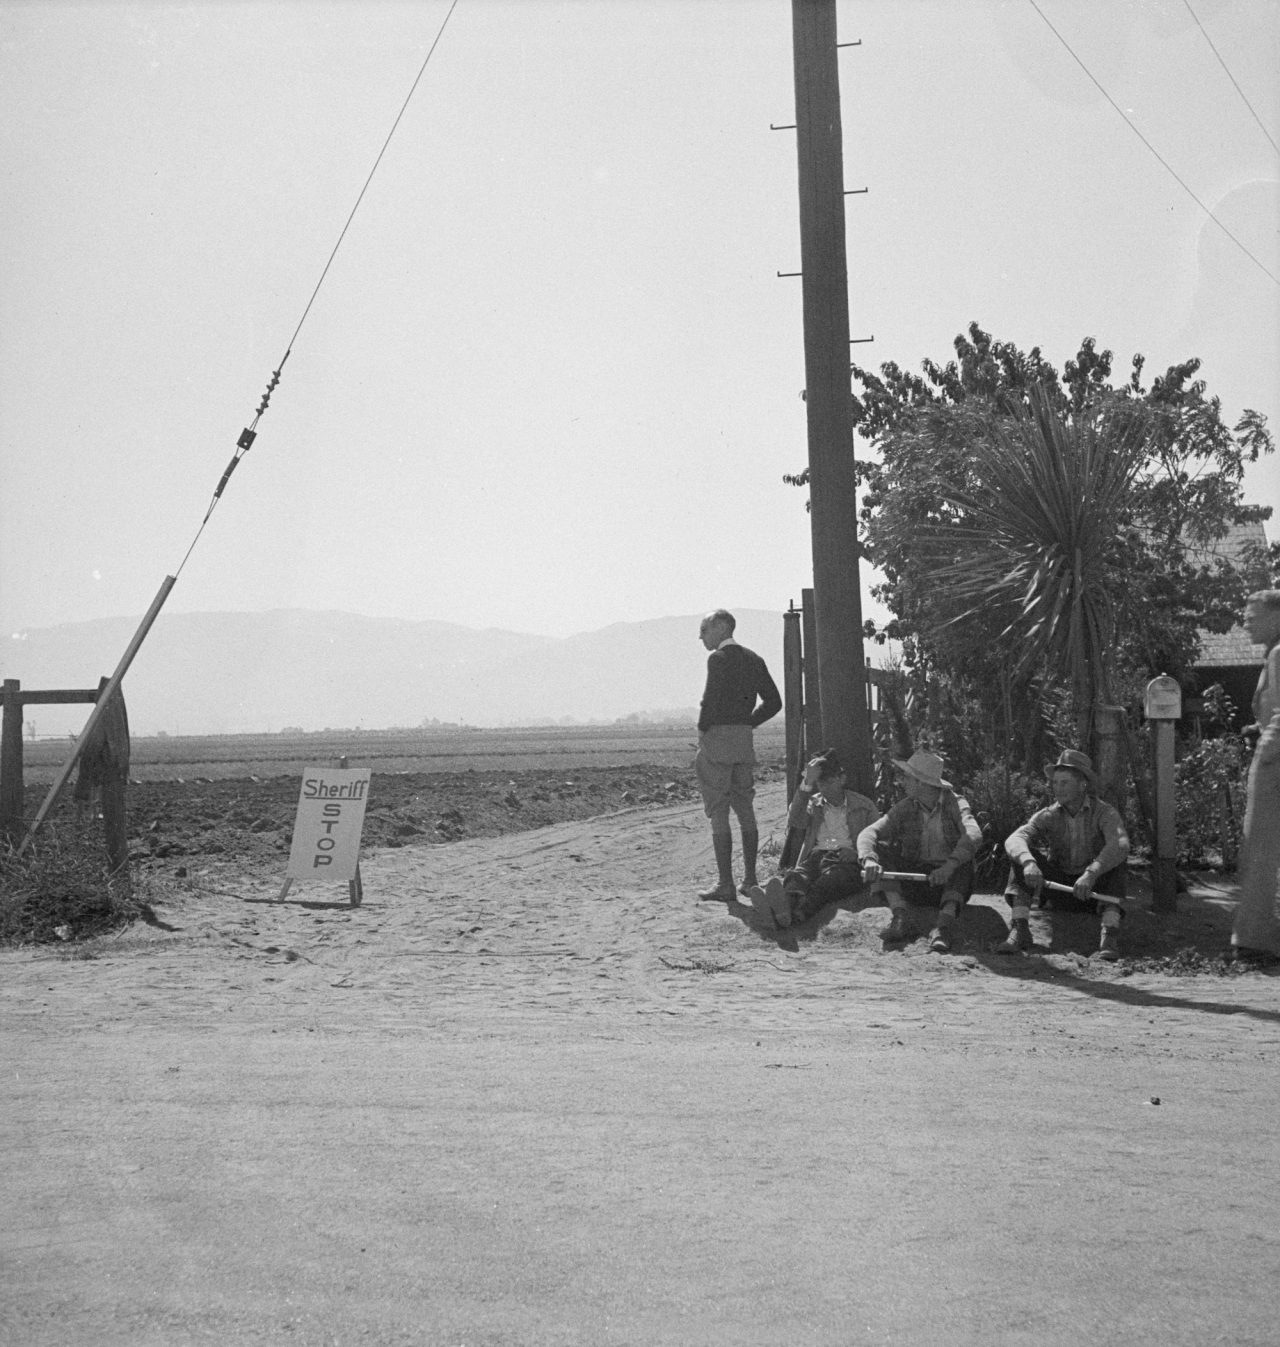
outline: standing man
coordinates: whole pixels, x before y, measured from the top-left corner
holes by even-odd
[[[710,826],[719,879],[713,887],[697,894],[704,901],[734,901],[735,893],[732,865],[731,809],[737,816],[741,833],[745,876],[741,893],[757,884],[758,827],[754,811],[754,765],[753,730],[781,711],[782,699],[762,657],[733,641],[736,620],[727,610],[718,609],[703,617],[698,638],[709,652],[706,683],[698,719],[699,744],[694,767]]]
[[[1249,774],[1241,863],[1240,893],[1232,932],[1232,949],[1235,960],[1265,962],[1280,954],[1280,927],[1275,914],[1280,854],[1280,589],[1254,592],[1247,601],[1244,624],[1252,641],[1265,647],[1264,663],[1252,704],[1259,734]]]
[[[1089,755],[1068,748],[1046,769],[1055,803],[1041,810],[1005,840],[1005,851],[1012,864],[1005,895],[1011,909],[1011,934],[994,949],[997,954],[1015,954],[1033,949],[1029,920],[1032,899],[1041,893],[1046,879],[1072,888],[1070,896],[1053,895],[1053,906],[1101,912],[1101,938],[1095,957],[1111,962],[1120,958],[1119,933],[1126,894],[1125,862],[1131,847],[1122,817],[1111,804],[1097,796],[1097,781]]]

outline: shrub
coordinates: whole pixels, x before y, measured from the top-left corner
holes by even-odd
[[[1192,867],[1212,865],[1233,869],[1241,838],[1247,784],[1248,750],[1242,736],[1233,734],[1214,739],[1202,739],[1190,746],[1174,766],[1178,865]]]
[[[110,877],[99,827],[78,827],[69,823],[61,826],[46,825],[20,857],[15,847],[0,852],[0,945],[42,943],[93,935],[136,919],[141,909],[133,899],[128,874]]]
[[[1175,824],[1178,846],[1178,864],[1189,868],[1211,865],[1234,869],[1242,834],[1250,750],[1245,738],[1231,728],[1236,720],[1235,706],[1221,685],[1214,685],[1204,691],[1202,719],[1188,740],[1181,744],[1174,770],[1175,794]],[[1218,732],[1216,737],[1206,737],[1203,731]]]
[[[1003,844],[1008,835],[1049,802],[1043,779],[999,766],[985,766],[973,773],[965,788],[958,791],[967,800],[983,832],[983,843],[975,859],[975,878],[978,883],[988,885],[1002,883],[1007,873]]]

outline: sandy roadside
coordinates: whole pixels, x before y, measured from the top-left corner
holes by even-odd
[[[1182,978],[1096,967],[1072,930],[1054,953],[1006,961],[987,952],[1002,929],[1002,904],[978,897],[955,956],[880,950],[881,913],[839,913],[784,943],[754,928],[749,910],[693,902],[708,862],[704,819],[682,804],[450,847],[375,852],[364,859],[365,906],[353,911],[338,888],[301,889],[276,905],[280,875],[210,868],[159,915],[171,930],[139,929],[80,950],[0,955],[0,1004],[8,1085],[0,1109],[5,1154],[0,1343],[123,1343],[1273,1343],[1280,1319],[1274,1154],[1280,979],[1272,975]],[[1230,895],[1199,894],[1183,901],[1183,926],[1221,930]],[[762,792],[762,818],[780,835],[782,800],[777,785]],[[1140,913],[1133,929],[1155,940],[1155,918]]]

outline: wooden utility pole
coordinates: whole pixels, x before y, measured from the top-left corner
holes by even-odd
[[[809,476],[818,673],[822,721],[821,745],[836,748],[846,766],[851,785],[864,794],[873,794],[870,730],[865,684],[853,443],[842,149],[835,0],[792,0]]]

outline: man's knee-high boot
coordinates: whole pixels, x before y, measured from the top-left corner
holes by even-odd
[[[757,862],[759,837],[758,830],[753,828],[744,828],[741,835],[743,856],[744,880],[740,890],[744,895],[749,887],[753,887],[758,883],[757,876]]]
[[[735,895],[732,868],[732,837],[730,833],[712,832],[713,846],[719,876],[717,884],[713,888],[702,891],[698,894],[699,899],[706,901],[731,901]]]

